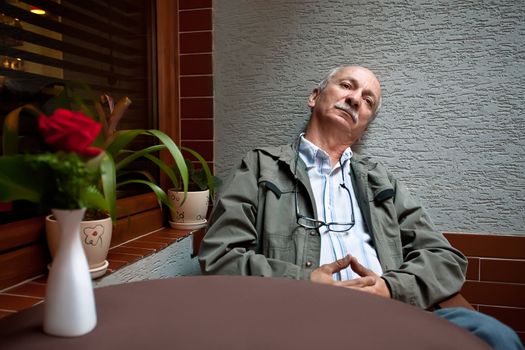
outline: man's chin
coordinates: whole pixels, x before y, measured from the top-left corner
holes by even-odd
[[[349,115],[341,113],[334,116],[330,118],[332,124],[335,128],[342,129],[350,130],[355,128],[357,124],[354,121]]]
[[[357,124],[359,117],[358,115],[353,115],[349,112],[346,111],[342,109],[337,109],[337,111],[340,116],[346,120],[347,120],[353,124]]]
[[[356,125],[358,121],[358,117],[355,117],[348,113],[343,111],[341,114],[343,119],[348,123],[352,125],[352,126]]]

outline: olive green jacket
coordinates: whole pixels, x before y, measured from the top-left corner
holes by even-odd
[[[299,159],[295,172],[296,154],[293,144],[280,147],[259,148],[248,153],[223,187],[211,215],[208,229],[200,247],[199,260],[204,274],[218,274],[246,275],[308,279],[312,271],[319,266],[321,238],[317,229],[306,229],[296,224],[295,194],[295,173],[297,174],[297,200],[301,214],[317,218],[314,198],[304,163]],[[463,283],[467,260],[458,250],[452,248],[444,236],[435,230],[427,213],[408,193],[407,189],[380,164],[354,154],[351,161],[351,176],[358,203],[371,236],[383,271],[383,277],[390,289],[393,298],[414,305],[427,308],[459,291]]]

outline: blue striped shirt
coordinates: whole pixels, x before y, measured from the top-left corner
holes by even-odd
[[[375,250],[371,244],[371,237],[368,231],[356,199],[351,181],[350,170],[350,161],[352,154],[350,147],[345,150],[337,164],[332,169],[329,155],[324,151],[306,139],[301,135],[301,140],[299,148],[299,155],[305,164],[314,195],[318,215],[317,219],[326,222],[334,222],[347,223],[351,221],[351,212],[354,211],[355,225],[347,232],[330,232],[326,226],[322,226],[319,230],[321,237],[321,244],[320,265],[330,263],[349,254],[356,257],[359,262],[379,275],[382,275],[382,270]],[[337,273],[332,277],[337,280],[346,280],[360,277],[349,268]],[[353,206],[346,190],[340,186],[342,182],[340,162],[343,167],[345,183],[351,194]]]

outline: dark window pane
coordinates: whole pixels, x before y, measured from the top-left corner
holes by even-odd
[[[45,86],[70,81],[80,82],[89,85],[96,95],[107,94],[117,101],[126,95],[133,102],[120,122],[118,129],[148,129],[157,127],[154,46],[154,0],[125,1],[87,0],[78,1],[66,0],[0,0],[0,127],[8,112],[19,106],[31,102],[43,103],[49,96],[39,93]],[[20,204],[16,202],[11,213],[0,213],[0,222],[5,222],[6,217],[21,218],[17,214]],[[146,138],[139,139],[131,148],[141,148],[155,141]],[[46,12],[42,14],[31,12],[38,9]]]

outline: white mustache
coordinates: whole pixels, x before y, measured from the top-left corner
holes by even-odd
[[[359,118],[358,112],[354,109],[347,103],[345,102],[340,102],[342,103],[337,103],[335,106],[335,108],[342,110],[348,113],[352,118],[356,124]]]

